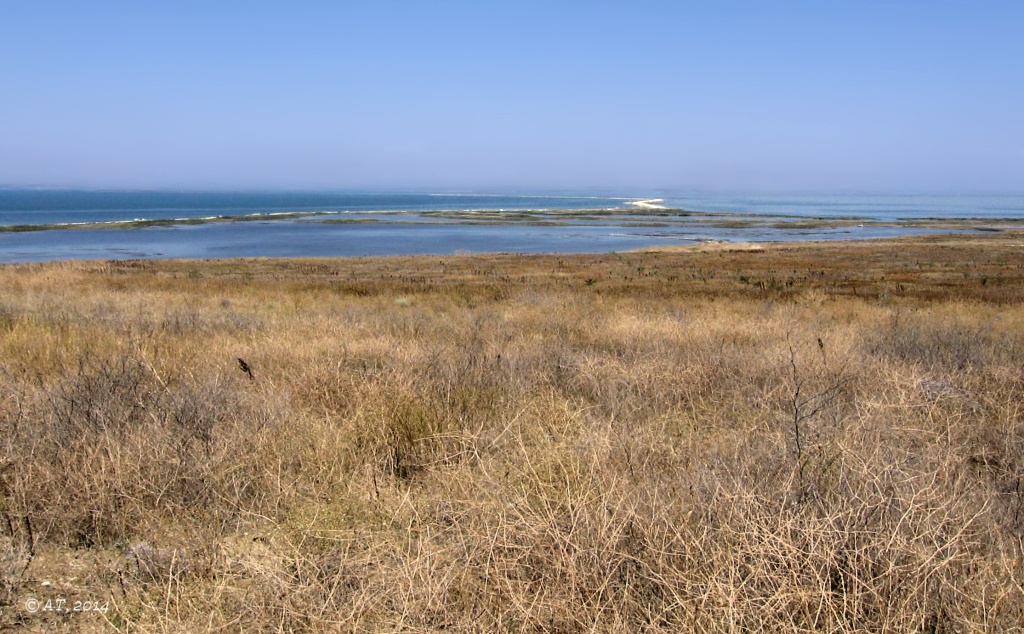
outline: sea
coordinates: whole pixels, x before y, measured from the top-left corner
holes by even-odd
[[[118,191],[0,188],[0,262],[174,258],[305,257],[495,253],[603,253],[666,245],[694,244],[706,241],[758,242],[804,240],[878,238],[952,230],[920,227],[915,221],[926,219],[1024,219],[1024,195],[962,195],[768,194],[705,192],[634,192],[594,195],[586,192],[497,194],[468,192],[276,191],[256,192]]]

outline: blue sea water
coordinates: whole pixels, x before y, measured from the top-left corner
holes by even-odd
[[[1024,196],[957,196],[771,195],[683,193],[626,196],[360,192],[202,192],[34,190],[0,189],[0,225],[43,225],[207,218],[221,216],[260,216],[255,221],[137,228],[69,229],[0,233],[0,262],[19,262],[82,259],[342,256],[359,255],[480,253],[490,252],[567,253],[619,251],[657,245],[694,243],[701,240],[768,241],[886,237],[927,232],[919,229],[873,226],[869,222],[925,218],[1024,218]],[[620,209],[631,213],[588,217],[559,216],[560,225],[518,224],[491,225],[420,214],[437,210],[469,211],[580,210],[588,209]],[[659,223],[657,215],[640,216],[630,202],[646,198],[662,198],[666,207],[766,219],[766,224],[731,228]],[[866,225],[810,229],[784,226],[783,219],[842,218],[865,221]],[[320,215],[298,219],[273,219],[273,214],[307,212],[363,221],[359,223],[330,224]]]
[[[950,219],[957,218],[1024,218],[1024,195],[933,195],[795,194],[666,194],[665,205],[703,211],[763,215],[787,215],[804,217],[837,218],[847,217],[875,221],[893,221],[932,218]]]
[[[332,211],[347,212],[504,209],[577,209],[623,205],[625,198],[582,196],[463,194],[287,191],[245,192],[29,190],[23,189],[0,189],[0,225],[77,223],[198,218],[236,215]]]

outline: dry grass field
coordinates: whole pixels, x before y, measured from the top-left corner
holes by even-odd
[[[8,631],[238,632],[433,631],[484,632],[1011,632],[1024,621],[1024,234],[1008,232],[855,243],[722,246],[583,256],[506,255],[303,260],[141,261],[10,265],[0,268],[0,625]]]

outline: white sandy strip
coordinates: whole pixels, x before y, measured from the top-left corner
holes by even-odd
[[[664,206],[657,203],[662,203],[664,199],[656,198],[654,199],[647,199],[629,202],[628,204],[638,208],[649,209],[668,209]]]

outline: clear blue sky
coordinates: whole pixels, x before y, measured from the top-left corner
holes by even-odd
[[[0,0],[0,184],[143,188],[385,188],[485,190],[615,188],[642,191],[664,188],[980,192],[1024,192],[1024,1],[895,0],[534,2],[369,1],[365,2],[92,1]]]

